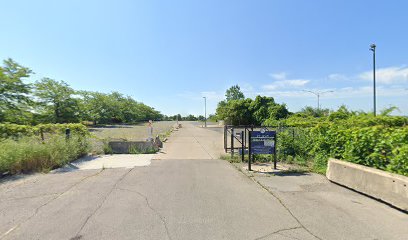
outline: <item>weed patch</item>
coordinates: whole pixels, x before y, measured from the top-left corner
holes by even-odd
[[[22,173],[26,173],[35,171],[40,172],[47,172],[51,170],[64,165],[67,163],[77,159],[82,156],[87,154],[89,150],[89,142],[87,137],[79,136],[73,136],[69,139],[67,139],[62,135],[54,135],[45,141],[40,140],[36,137],[23,137],[17,140],[10,139],[0,140],[0,173],[7,172],[11,174]]]

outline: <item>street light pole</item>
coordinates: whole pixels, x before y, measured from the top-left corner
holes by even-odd
[[[204,118],[205,121],[205,127],[207,127],[207,123],[206,114],[206,97],[202,97],[204,98],[205,106],[205,117],[204,115],[205,119]]]
[[[374,109],[373,110],[374,116],[376,116],[376,59],[375,55],[376,51],[376,46],[375,44],[371,44],[370,47],[370,49],[373,53],[373,105]]]
[[[302,91],[311,93],[317,96],[317,109],[320,110],[320,95],[325,94],[323,93],[335,92],[330,90],[329,91],[325,91],[321,92],[317,91],[316,92],[307,90],[302,90]]]

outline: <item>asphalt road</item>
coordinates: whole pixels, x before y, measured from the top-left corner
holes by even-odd
[[[222,137],[219,132],[203,129],[186,122],[181,129],[172,135],[162,152],[152,160],[150,165],[130,168],[122,168],[83,170],[26,176],[18,176],[3,181],[0,185],[0,239],[194,239],[373,239],[408,239],[408,215],[381,203],[328,182],[321,176],[310,175],[279,178],[260,176],[256,175],[249,177],[227,162],[217,159],[221,151]]]

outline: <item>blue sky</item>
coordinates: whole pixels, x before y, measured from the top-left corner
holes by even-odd
[[[301,90],[322,91],[335,91],[321,96],[321,106],[334,109],[343,104],[355,110],[372,111],[372,54],[368,46],[374,41],[377,46],[378,109],[394,105],[400,108],[400,114],[408,114],[408,51],[406,26],[408,22],[408,1],[309,0],[221,1],[178,1],[86,0],[46,1],[15,0],[1,2],[0,27],[0,59],[11,58],[35,71],[32,81],[47,77],[65,81],[76,89],[106,92],[118,91],[154,107],[165,114],[204,114],[203,95],[208,98],[208,113],[214,113],[217,102],[223,99],[226,88],[238,83],[248,98],[258,94],[272,96],[279,102],[285,102],[291,111],[296,111],[306,106],[316,106],[316,96]]]

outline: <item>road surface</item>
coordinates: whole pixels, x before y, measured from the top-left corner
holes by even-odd
[[[146,164],[134,164],[130,167],[109,168],[62,171],[47,174],[23,175],[4,180],[0,185],[0,239],[65,239],[69,240],[90,239],[250,239],[408,239],[408,215],[367,197],[328,182],[323,176],[312,174],[285,176],[277,176],[253,175],[251,178],[226,161],[217,160],[222,151],[222,134],[212,129],[204,129],[190,123],[183,123],[183,127],[172,134],[163,151]]]

